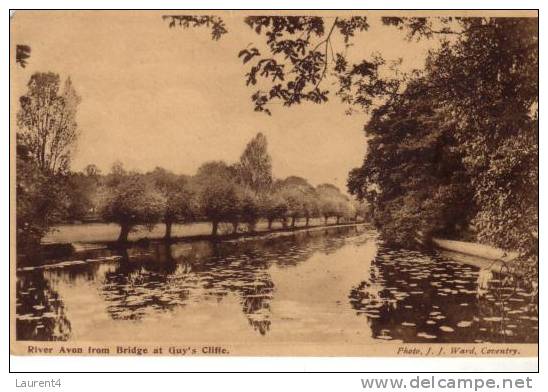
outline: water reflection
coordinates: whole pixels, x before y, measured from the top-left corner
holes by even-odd
[[[361,226],[315,230],[251,239],[216,242],[205,241],[172,243],[152,242],[130,248],[73,254],[63,267],[20,271],[17,275],[17,338],[21,340],[166,340],[284,342],[366,343],[374,341],[437,342],[536,342],[538,338],[536,314],[527,295],[518,289],[513,292],[496,275],[491,278],[478,298],[478,269],[433,254],[387,248],[377,243],[375,232]]]
[[[16,335],[18,340],[67,340],[71,332],[71,324],[65,313],[64,305],[59,295],[51,286],[50,282],[45,279],[41,271],[35,271],[28,274],[26,279],[17,279],[17,300],[16,304],[17,322]]]
[[[374,260],[371,264],[368,279],[363,281],[353,288],[350,294],[350,300],[357,313],[366,317],[374,336],[379,339],[411,342],[538,342],[537,318],[535,314],[535,305],[524,290],[503,283],[499,277],[494,276],[488,281],[484,292],[478,291],[479,269],[471,266],[446,259],[435,253],[428,254],[409,250],[394,250],[381,246]]]
[[[271,325],[271,303],[275,286],[268,270],[274,263],[280,268],[291,268],[307,259],[315,252],[328,254],[344,245],[345,238],[356,236],[364,230],[352,227],[307,231],[282,236],[274,235],[258,240],[245,239],[220,242],[201,241],[189,243],[172,243],[152,242],[146,246],[123,249],[116,252],[121,258],[107,268],[96,263],[79,263],[62,268],[18,273],[19,285],[33,284],[51,292],[50,282],[61,282],[72,287],[77,286],[81,280],[90,281],[106,304],[106,311],[113,320],[138,320],[154,318],[157,314],[167,312],[196,303],[210,301],[220,302],[229,294],[235,296],[250,326],[261,335],[267,334]],[[19,308],[17,321],[18,339],[46,340],[70,338],[70,329],[63,337],[46,333],[38,335],[28,333],[41,318],[33,304],[34,297],[24,296],[25,290],[18,292],[19,299],[28,306]]]
[[[210,299],[215,299],[218,303],[229,293],[237,294],[244,313],[253,327],[262,334],[266,333],[270,327],[269,314],[269,303],[274,285],[267,271],[269,260],[254,246],[209,243],[205,241],[191,244],[156,244],[147,249],[128,249],[116,269],[106,273],[101,288],[103,296],[108,303],[108,311],[114,319],[139,319],[155,312],[162,312],[194,302]]]

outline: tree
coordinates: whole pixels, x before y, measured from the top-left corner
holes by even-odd
[[[110,172],[106,177],[105,179],[106,183],[110,185],[111,186],[115,186],[124,180],[128,173],[124,167],[123,163],[121,161],[117,160],[112,164]]]
[[[68,200],[67,211],[67,218],[70,220],[81,220],[87,217],[90,212],[94,212],[98,190],[100,183],[98,174],[70,173],[66,178],[67,186],[65,187]]]
[[[211,34],[213,40],[219,40],[224,33],[225,35],[228,31],[224,22],[221,17],[214,16],[182,15],[164,15],[162,18],[169,21],[169,27],[173,28],[178,26],[183,28],[198,27],[202,26],[211,27]]]
[[[60,80],[59,75],[51,73],[36,73],[32,75],[28,84],[28,90],[26,94],[20,97],[21,108],[17,116],[17,124],[22,143],[26,145],[30,155],[35,162],[39,170],[52,174],[56,174],[68,171],[72,149],[78,136],[76,118],[76,112],[80,99],[74,90],[70,77],[66,80],[61,94],[59,94]]]
[[[255,111],[271,114],[270,103],[278,103],[284,106],[291,106],[306,102],[318,104],[326,102],[330,94],[329,90],[321,89],[321,83],[326,77],[334,76],[338,86],[336,93],[345,102],[367,108],[373,106],[374,102],[371,98],[370,94],[383,94],[394,91],[399,87],[399,83],[380,77],[379,67],[385,64],[381,57],[375,56],[352,63],[348,54],[356,34],[366,32],[369,28],[368,18],[363,16],[325,18],[317,16],[264,16],[258,15],[245,17],[244,22],[259,38],[265,39],[260,45],[249,44],[237,53],[243,64],[249,66],[245,79],[246,85],[254,89],[251,98]],[[212,27],[212,39],[218,40],[229,31],[216,27],[220,24],[224,25],[222,18],[215,16],[167,15],[162,18],[168,21],[170,27],[182,26],[183,28],[205,26]]]
[[[236,166],[239,180],[243,185],[248,187],[257,194],[263,193],[269,191],[273,181],[272,176],[272,171],[271,158],[267,150],[267,142],[266,138],[262,133],[258,133],[247,145],[240,158],[239,162]]]
[[[453,233],[457,227],[465,224],[475,209],[471,201],[470,184],[462,163],[462,156],[458,149],[458,143],[454,136],[454,124],[446,113],[445,107],[438,102],[428,80],[419,78],[409,83],[404,93],[374,111],[365,131],[370,137],[367,154],[362,167],[351,172],[348,181],[349,191],[361,199],[366,199],[373,207],[374,220],[385,241],[412,247],[419,232],[428,237],[436,233]]]
[[[308,227],[311,219],[320,216],[320,206],[318,198],[314,188],[310,187],[305,193],[304,198],[303,208],[304,210],[305,226]]]
[[[340,223],[340,219],[344,219],[346,221],[350,219],[354,216],[354,210],[349,198],[345,195],[340,194],[342,195],[341,196],[338,201],[337,211],[336,216],[336,223],[338,224]]]
[[[355,200],[352,201],[354,216],[354,220],[357,221],[360,216],[363,221],[367,220],[370,216],[371,212],[369,204],[363,201]]]
[[[59,176],[47,175],[40,170],[25,144],[18,142],[16,152],[17,179],[16,186],[16,202],[17,250],[18,254],[33,254],[38,252],[40,241],[53,225],[61,222],[66,215],[65,207],[68,203],[64,189],[64,179]]]
[[[521,271],[534,282],[537,276],[538,256],[538,117],[538,20],[531,18],[481,18],[462,22],[465,32],[452,44],[445,44],[436,55],[430,59],[427,70],[441,102],[448,107],[454,117],[460,119],[455,126],[455,132],[463,157],[462,161],[470,178],[474,192],[473,197],[477,212],[471,222],[480,241],[509,250],[518,250],[524,263]]]
[[[32,251],[37,249],[41,239],[53,225],[61,222],[66,216],[70,201],[67,196],[71,190],[66,177],[71,154],[77,138],[77,126],[75,120],[77,106],[80,100],[73,89],[70,78],[66,81],[62,94],[59,96],[59,75],[52,73],[34,73],[29,80],[27,93],[20,97],[20,108],[17,114],[17,180],[17,251]],[[24,66],[26,57],[23,56],[21,66]]]
[[[240,194],[241,192],[239,207],[240,205],[239,217],[241,221],[247,224],[249,232],[254,232],[261,213],[261,207],[260,203],[259,198],[255,193],[251,191],[246,188],[240,188]]]
[[[162,220],[166,227],[165,236],[167,240],[171,239],[172,225],[177,222],[187,222],[193,219],[195,212],[194,194],[189,179],[182,176],[178,176],[162,168],[157,167],[154,171],[147,175],[154,183],[156,188],[162,195],[165,200],[163,215]]]
[[[104,192],[101,211],[101,215],[105,221],[119,224],[121,228],[120,234],[118,240],[121,244],[127,242],[129,233],[134,229],[136,225],[145,225],[150,229],[159,221],[166,209],[166,200],[155,187],[153,183],[144,176],[137,174],[129,174],[113,183],[108,184]]]
[[[94,164],[88,164],[84,169],[84,174],[89,177],[99,177],[101,174],[101,170]]]
[[[231,222],[237,229],[237,223],[239,218],[241,198],[239,194],[240,188],[236,182],[236,175],[234,169],[230,167],[221,161],[215,162],[206,162],[200,167],[194,179],[198,191],[197,198],[200,211],[202,215],[212,222],[212,236],[218,235],[218,225],[222,222]]]
[[[264,194],[260,196],[259,200],[260,210],[261,212],[267,220],[268,224],[268,229],[270,230],[274,221],[277,220],[284,220],[287,214],[288,207],[286,201],[281,194],[276,190],[273,194]]]
[[[295,228],[296,220],[303,217],[307,219],[307,226],[310,218],[315,214],[315,204],[312,199],[314,196],[314,188],[303,178],[295,176],[291,176],[278,182],[277,187],[279,194],[285,201],[287,208],[287,216],[291,218],[291,226]]]
[[[16,46],[16,62],[21,68],[25,68],[27,64],[27,61],[30,57],[31,51],[31,47],[27,45],[21,44],[17,45]]]
[[[346,210],[346,205],[349,201],[341,192],[337,187],[331,184],[319,184],[316,188],[319,200],[319,209],[326,223],[330,217],[335,217],[338,225],[340,219],[344,214]]]
[[[374,135],[369,143],[367,155],[362,168],[352,171],[348,182],[351,192],[371,202],[374,215],[385,233],[392,233],[401,244],[411,241],[411,235],[401,239],[403,233],[421,231],[427,235],[459,231],[458,226],[474,230],[479,241],[509,250],[519,250],[522,260],[528,260],[528,266],[518,266],[527,277],[535,279],[538,260],[538,164],[538,28],[536,18],[458,18],[456,31],[448,27],[434,28],[430,19],[395,18],[388,23],[410,29],[410,34],[419,38],[450,34],[454,39],[444,41],[439,50],[430,53],[424,72],[408,82],[406,90],[375,111],[366,129],[368,136]]]

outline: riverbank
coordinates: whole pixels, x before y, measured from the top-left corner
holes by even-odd
[[[42,240],[42,245],[76,243],[80,243],[115,242],[118,238],[120,231],[120,226],[112,223],[87,223],[83,224],[67,224],[55,226]],[[174,224],[172,228],[172,238],[180,239],[184,237],[201,236],[209,236],[212,230],[210,222],[194,222],[186,224]],[[131,243],[144,239],[160,239],[164,238],[165,232],[165,224],[157,224],[150,230],[143,226],[138,226],[129,234],[128,239]],[[270,230],[266,221],[261,220],[258,223],[255,231],[259,233],[285,229],[280,222],[274,222]],[[224,224],[219,225],[219,235],[222,236],[232,233],[233,229],[232,225]],[[310,220],[309,227],[320,227],[326,225],[323,219],[316,218]],[[304,219],[298,221],[295,228],[305,228]],[[244,229],[245,225],[241,225],[238,234],[247,233]],[[336,224],[333,219],[328,225]]]
[[[169,242],[162,239],[142,239],[132,242],[121,244],[115,241],[109,242],[85,243],[49,244],[42,245],[43,252],[40,259],[33,259],[33,263],[29,264],[23,259],[18,260],[19,264],[17,271],[28,271],[42,268],[46,269],[97,262],[105,262],[116,261],[122,258],[121,253],[133,250],[138,252],[140,248],[160,245],[201,247],[200,243],[205,243],[210,245],[224,243],[236,243],[257,240],[275,240],[301,232],[311,233],[321,231],[331,231],[339,233],[338,229],[347,229],[355,227],[356,233],[360,227],[367,226],[367,222],[356,222],[352,223],[320,225],[312,227],[303,226],[299,227],[249,233],[227,234],[214,237],[210,235],[203,235],[172,238]],[[306,236],[312,238],[311,234]]]
[[[353,226],[365,225],[367,222],[346,222],[348,223],[315,224],[307,226],[302,225],[293,227],[274,227],[269,230],[267,225],[259,225],[255,231],[251,232],[247,231],[229,232],[222,232],[216,236],[210,235],[210,225],[206,223],[198,223],[186,225],[181,225],[173,231],[174,235],[168,241],[175,242],[218,241],[238,241],[260,237],[287,235],[301,231],[311,231]],[[97,235],[97,230],[86,233],[84,229],[92,226],[110,229],[112,225],[106,224],[85,224],[71,226],[77,231],[71,233],[69,224],[64,227],[64,238],[58,235],[54,242],[51,238],[42,243],[43,254],[45,259],[64,257],[70,254],[94,250],[116,247],[120,245],[117,241],[117,233],[111,231],[101,231],[102,237]],[[160,228],[152,231],[138,230],[132,234],[126,245],[129,246],[146,243],[152,241],[164,240],[164,233]],[[80,232],[84,232],[86,235],[76,236]]]

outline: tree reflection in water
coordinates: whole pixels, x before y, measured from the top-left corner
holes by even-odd
[[[18,340],[67,340],[71,333],[71,324],[66,315],[63,303],[59,295],[51,286],[49,280],[45,278],[43,271],[34,271],[23,276],[18,277],[16,285],[17,288],[16,317],[16,336]]]
[[[307,259],[318,250],[328,253],[342,246],[344,237],[356,234],[356,229],[339,228],[327,231],[303,232],[281,237],[273,236],[260,239],[247,239],[219,242],[202,241],[189,243],[152,243],[145,247],[129,248],[122,251],[122,259],[116,269],[106,273],[102,287],[102,294],[109,304],[108,311],[114,319],[125,319],[138,320],[154,312],[168,311],[174,308],[210,299],[214,299],[219,302],[229,294],[236,296],[249,323],[259,334],[265,335],[271,328],[270,305],[275,287],[268,270],[274,262],[281,268],[292,266]]]
[[[104,328],[100,334],[124,333],[126,327],[137,329],[147,321],[146,328],[173,320],[175,327],[183,318],[190,317],[189,325],[204,325],[205,330],[213,322],[247,330],[246,319],[252,335],[265,336],[283,335],[285,328],[293,328],[304,320],[315,319],[310,306],[303,306],[283,284],[297,290],[299,279],[322,279],[327,270],[318,271],[319,276],[304,276],[313,273],[317,253],[327,255],[348,246],[346,256],[365,255],[349,264],[336,254],[331,261],[350,266],[348,284],[341,288],[340,299],[349,296],[350,309],[342,305],[338,311],[369,323],[362,328],[378,339],[412,342],[538,342],[537,315],[530,297],[518,288],[512,291],[496,276],[491,277],[484,292],[478,297],[478,270],[432,253],[395,249],[379,244],[375,258],[371,261],[372,252],[353,252],[375,240],[375,232],[364,228],[345,227],[217,242],[147,242],[124,249],[101,250],[97,255],[91,253],[78,261],[82,255],[73,255],[64,266],[17,272],[17,339],[64,340],[83,335],[94,335],[94,328]],[[327,303],[314,303],[313,312],[324,312],[336,298],[329,297],[331,287],[326,287],[326,294],[317,300]],[[271,309],[285,309],[284,305],[296,312],[290,321],[274,317]],[[295,285],[288,282],[295,270]],[[280,281],[280,269],[288,271]],[[343,329],[347,326],[342,322],[335,327]],[[307,334],[307,326],[302,326],[302,333]]]
[[[435,253],[426,253],[401,249],[397,250],[381,246],[371,265],[368,278],[351,290],[350,301],[354,309],[366,316],[374,337],[380,339],[414,342],[538,342],[537,318],[534,314],[534,305],[523,290],[501,285],[501,280],[496,278],[491,279],[483,296],[478,295],[478,268],[448,260]]]

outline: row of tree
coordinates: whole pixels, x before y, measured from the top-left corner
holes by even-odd
[[[109,174],[101,175],[95,166],[90,165],[81,173],[74,173],[69,176],[70,185],[68,210],[70,219],[80,219],[91,211],[96,211],[103,221],[118,223],[121,228],[119,240],[126,241],[131,230],[138,225],[153,226],[158,223],[164,223],[166,228],[165,237],[170,239],[173,224],[197,221],[209,221],[212,225],[212,235],[217,235],[221,223],[230,224],[234,233],[244,224],[247,231],[254,232],[259,221],[264,218],[270,230],[274,221],[279,221],[285,227],[295,227],[297,219],[303,219],[305,226],[309,226],[310,219],[322,217],[326,222],[332,217],[338,224],[341,219],[354,220],[367,215],[367,209],[363,203],[353,202],[334,185],[324,184],[314,187],[303,178],[294,176],[279,180],[272,179],[270,157],[267,152],[267,140],[260,132],[248,144],[238,163],[231,166],[219,160],[204,163],[194,176],[177,175],[160,167],[147,173],[126,172],[120,164],[115,164]]]
[[[173,223],[209,220],[212,224],[212,235],[217,235],[221,223],[231,224],[235,233],[243,223],[249,231],[254,231],[259,220],[265,219],[270,229],[274,221],[280,221],[284,227],[295,226],[297,219],[304,219],[307,227],[311,218],[323,217],[326,223],[329,218],[335,218],[337,223],[342,219],[357,219],[358,215],[365,217],[367,210],[362,203],[353,202],[334,185],[324,184],[314,187],[303,178],[292,176],[282,180],[274,180],[272,173],[271,158],[267,150],[267,140],[261,132],[249,142],[238,163],[231,165],[218,161],[204,163],[194,176],[178,175],[161,168],[145,173],[127,172],[119,162],[114,164],[110,173],[103,176],[95,165],[88,165],[83,172],[70,172],[70,159],[78,135],[75,117],[80,100],[68,78],[62,90],[59,76],[52,73],[35,73],[30,79],[27,93],[20,98],[20,108],[17,118],[17,240],[19,251],[38,247],[41,239],[55,224],[83,219],[91,215],[103,221],[118,223],[121,228],[119,240],[126,241],[130,232],[138,225],[146,225],[151,228],[158,223],[164,223],[166,228],[165,238],[170,238]]]

